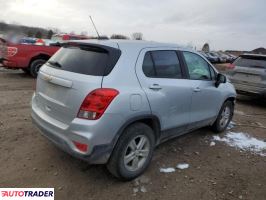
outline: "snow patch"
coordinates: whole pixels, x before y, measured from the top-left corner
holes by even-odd
[[[213,140],[210,144],[210,146],[215,146],[216,144]]]
[[[175,172],[175,169],[173,168],[160,168],[160,172],[165,173],[170,173]]]
[[[252,137],[246,133],[238,132],[229,132],[223,137],[217,136],[213,136],[213,140],[217,141],[224,142],[228,145],[232,147],[235,147],[241,150],[245,151],[249,151],[253,153],[258,154],[262,156],[266,156],[266,142],[259,140],[256,138]]]
[[[232,121],[228,124],[227,130],[229,130],[235,127],[236,123]]]
[[[181,169],[187,169],[189,166],[189,164],[185,163],[180,163],[182,164],[178,164],[176,167],[176,168]]]
[[[243,111],[235,110],[234,113],[240,115],[245,115],[245,113]]]

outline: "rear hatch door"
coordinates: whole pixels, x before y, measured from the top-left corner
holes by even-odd
[[[258,86],[265,86],[266,82],[265,83],[266,77],[266,57],[262,56],[246,55],[242,55],[234,62],[235,68],[231,73],[231,78],[234,82],[238,83],[251,85]]]
[[[47,115],[52,118],[65,124],[68,124],[76,117],[80,107],[85,97],[93,90],[101,87],[103,77],[110,73],[116,62],[114,62],[114,51],[117,61],[120,55],[120,50],[114,48],[97,45],[90,45],[72,44],[70,45],[66,45],[59,50],[46,64],[41,67],[37,81],[35,101],[39,109]]]

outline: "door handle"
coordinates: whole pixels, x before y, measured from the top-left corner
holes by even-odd
[[[163,88],[158,84],[153,84],[148,87],[153,90],[159,90]]]
[[[198,87],[196,87],[195,89],[194,87],[194,92],[200,92],[202,90]]]

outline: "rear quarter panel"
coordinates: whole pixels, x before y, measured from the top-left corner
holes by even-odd
[[[140,51],[133,47],[124,47],[121,44],[120,46],[122,53],[120,58],[111,73],[103,78],[102,87],[105,88],[113,88],[118,90],[119,94],[113,101],[109,106],[105,113],[117,114],[121,115],[123,119],[123,123],[125,123],[131,119],[138,117],[144,116],[151,115],[150,107],[145,94],[140,85],[136,75],[135,68],[136,61],[138,57]]]

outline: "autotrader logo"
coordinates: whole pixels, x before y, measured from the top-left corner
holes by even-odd
[[[37,200],[35,199],[42,200],[54,200],[54,188],[0,188],[0,200]]]

